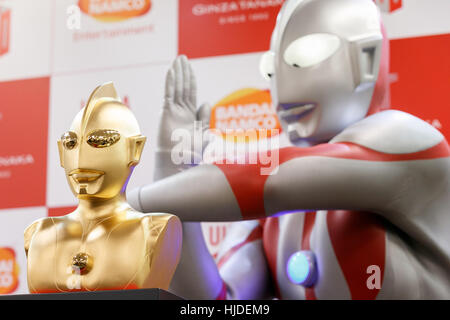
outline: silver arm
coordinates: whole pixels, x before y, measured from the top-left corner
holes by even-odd
[[[249,174],[245,165],[235,165],[231,176],[226,176],[219,167],[212,165],[201,165],[152,184],[142,187],[139,191],[135,191],[139,198],[140,209],[145,212],[164,211],[172,212],[180,217],[181,221],[238,221],[243,219],[236,195],[231,188],[229,180],[239,181],[241,189],[246,190],[247,197],[253,201],[263,201],[264,210],[258,214],[262,218],[284,211],[315,210],[327,210],[334,209],[368,211],[377,213],[402,212],[411,204],[406,194],[418,194],[414,199],[422,198],[417,186],[438,175],[440,168],[431,167],[424,172],[424,167],[420,161],[398,161],[393,162],[358,160],[313,155],[308,155],[310,148],[305,148],[304,155],[281,164],[277,173],[268,177],[262,189],[254,186],[256,178]],[[346,150],[342,148],[344,158]]]

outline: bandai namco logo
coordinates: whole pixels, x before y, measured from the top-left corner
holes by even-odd
[[[17,289],[19,282],[19,274],[20,270],[16,260],[16,255],[13,249],[9,248],[0,248],[0,294],[6,294],[13,293]]]
[[[89,15],[98,20],[105,22],[116,22],[144,15],[150,11],[152,5],[151,0],[79,0],[78,5],[81,11]]]
[[[264,90],[246,88],[234,92],[218,102],[212,109],[210,123],[210,128],[220,132],[223,138],[230,139],[234,139],[240,136],[245,136],[245,142],[265,138],[269,138],[279,134],[281,131],[281,127],[272,104],[269,90]],[[249,134],[250,131],[256,132],[256,136]],[[263,137],[260,132],[265,132]]]

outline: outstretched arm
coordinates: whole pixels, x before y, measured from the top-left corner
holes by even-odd
[[[370,211],[379,213],[392,212],[404,212],[404,206],[409,205],[418,191],[417,186],[430,179],[437,178],[442,170],[434,166],[422,166],[419,161],[426,161],[428,157],[426,151],[422,158],[413,154],[386,154],[352,143],[336,143],[319,145],[311,148],[286,148],[279,151],[279,165],[276,173],[269,176],[261,176],[261,165],[241,165],[237,164],[223,165],[202,165],[141,188],[134,195],[135,203],[145,212],[164,210],[176,214],[184,221],[227,221],[262,218],[286,211],[333,209]],[[418,161],[408,161],[412,158]]]
[[[233,192],[223,172],[217,167],[213,165],[201,165],[182,172],[137,189],[132,190],[128,195],[128,201],[135,209],[144,212],[169,212],[175,214],[183,221],[233,221],[241,220],[241,212]]]

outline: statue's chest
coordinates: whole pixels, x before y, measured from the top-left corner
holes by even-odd
[[[114,229],[96,228],[87,233],[79,232],[76,227],[70,228],[50,230],[39,234],[33,241],[28,254],[28,281],[34,291],[56,291],[95,290],[137,288],[144,282],[149,273],[149,262],[145,236],[140,227],[126,226],[128,227]]]

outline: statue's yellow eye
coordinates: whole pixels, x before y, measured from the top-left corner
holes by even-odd
[[[99,130],[96,130],[90,133],[87,137],[87,143],[91,146],[97,148],[103,148],[108,147],[114,144],[120,140],[120,134],[118,131],[109,129],[103,129]]]
[[[77,137],[76,133],[69,131],[68,131],[61,136],[61,140],[64,147],[69,150],[73,149],[76,146],[77,142]]]

